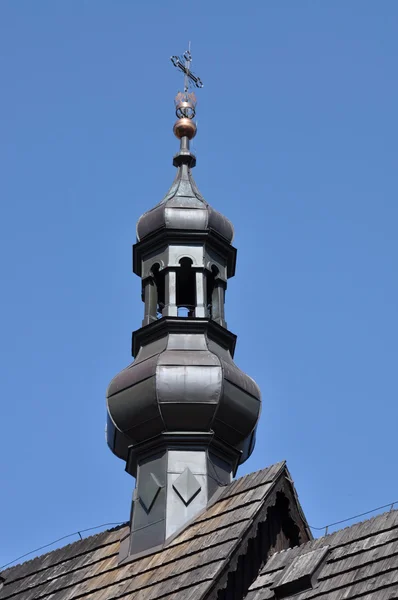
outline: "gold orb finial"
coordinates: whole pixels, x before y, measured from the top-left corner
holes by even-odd
[[[181,140],[181,138],[186,137],[190,140],[195,137],[197,130],[197,126],[190,118],[184,117],[177,120],[173,127],[173,131],[176,137]]]

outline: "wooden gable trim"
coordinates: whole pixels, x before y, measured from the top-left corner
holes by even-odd
[[[250,586],[254,582],[263,566],[275,552],[311,541],[312,537],[299,503],[287,469],[283,470],[273,489],[263,503],[244,534],[237,543],[222,573],[202,595],[200,600],[243,600]],[[285,513],[280,515],[279,522],[274,511],[278,510],[285,501]]]

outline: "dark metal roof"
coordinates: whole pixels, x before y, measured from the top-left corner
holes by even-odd
[[[228,570],[233,557],[245,551],[244,536],[253,535],[258,524],[256,520],[269,502],[274,503],[277,486],[282,484],[286,472],[285,463],[281,462],[256,473],[252,473],[233,482],[225,488],[216,500],[164,548],[128,562],[119,564],[119,551],[121,543],[128,534],[128,524],[82,540],[4,571],[2,575],[5,580],[4,586],[0,591],[0,599],[27,600],[51,599],[56,600],[112,600],[120,597],[129,600],[153,600],[161,597],[167,600],[200,600]]]
[[[151,331],[160,332],[162,324],[166,325],[163,336],[142,346],[133,363],[113,378],[107,390],[108,415],[107,436],[109,447],[120,458],[126,459],[129,447],[155,438],[165,432],[190,432],[195,433],[212,432],[216,438],[241,452],[240,463],[244,462],[254,449],[255,430],[261,408],[260,391],[255,381],[238,368],[224,344],[214,343],[207,332],[214,330],[228,342],[232,335],[222,327],[215,327],[206,320],[199,322],[193,319],[164,318],[139,330],[137,337],[151,339]],[[176,337],[170,333],[175,330],[179,324],[179,332]],[[192,334],[192,330],[198,331],[201,327],[203,334]]]
[[[204,231],[211,230],[215,231],[230,243],[233,239],[234,231],[232,223],[223,215],[214,209],[208,204],[200,193],[193,178],[191,170],[188,164],[181,164],[178,168],[176,177],[169,191],[160,203],[140,217],[137,224],[137,239],[140,241],[156,231],[163,229],[194,230]]]
[[[297,600],[319,599],[324,600],[349,600],[359,598],[363,600],[387,600],[398,597],[398,510],[389,512],[315,540],[301,546],[274,554],[268,561],[251,587],[245,600],[267,600],[280,597]],[[292,587],[292,592],[286,595],[282,592],[288,581],[292,585],[305,575],[304,571],[311,560],[314,564],[319,558],[320,562],[318,571],[312,579],[312,584],[305,590]]]

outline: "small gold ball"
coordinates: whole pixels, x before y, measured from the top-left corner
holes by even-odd
[[[190,141],[196,134],[197,128],[195,123],[191,119],[187,118],[182,118],[177,120],[173,128],[174,135],[179,139],[183,137],[187,137]]]

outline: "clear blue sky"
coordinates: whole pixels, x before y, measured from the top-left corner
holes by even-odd
[[[72,531],[111,521],[127,521],[134,482],[104,444],[105,392],[111,377],[130,362],[131,331],[140,326],[143,312],[139,279],[131,273],[131,252],[137,218],[161,199],[173,180],[172,156],[178,146],[173,134],[173,97],[182,84],[168,57],[183,50],[192,39],[193,66],[206,85],[199,93],[196,182],[206,199],[235,223],[238,258],[236,278],[229,283],[226,309],[229,328],[238,335],[236,363],[258,381],[264,396],[256,452],[240,470],[240,475],[286,458],[310,525],[321,526],[397,499],[398,293],[397,273],[398,3],[394,0],[210,2],[137,2],[125,0],[1,1],[0,10],[1,315],[2,433],[0,437],[0,564]]]

